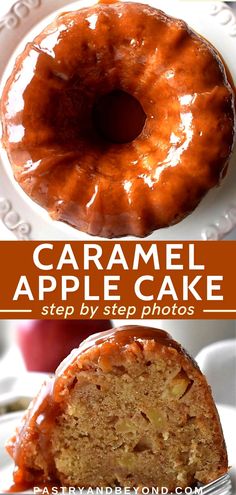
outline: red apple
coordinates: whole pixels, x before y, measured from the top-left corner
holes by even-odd
[[[91,334],[110,329],[113,326],[109,320],[26,320],[20,323],[17,332],[17,340],[23,356],[28,371],[54,372],[60,363],[70,352],[74,348],[78,347],[81,342]]]

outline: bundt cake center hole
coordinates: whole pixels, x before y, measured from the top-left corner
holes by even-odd
[[[124,144],[132,141],[138,137],[141,133],[145,124],[146,119],[146,115],[139,101],[133,95],[121,90],[113,90],[113,91],[101,96],[95,103],[93,109],[93,124],[98,135],[110,143]]]

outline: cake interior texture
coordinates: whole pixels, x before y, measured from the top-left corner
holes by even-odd
[[[156,340],[132,340],[123,347],[111,340],[86,350],[59,374],[53,385],[53,400],[43,393],[44,398],[38,407],[37,398],[30,416],[34,421],[34,429],[29,421],[19,434],[18,443],[15,437],[9,441],[8,448],[11,455],[18,453],[18,469],[24,468],[24,475],[29,480],[40,479],[45,481],[54,478],[67,486],[100,487],[104,486],[139,487],[163,486],[173,491],[176,487],[192,486],[199,482],[204,484],[214,480],[227,471],[227,455],[220,423],[210,390],[203,375],[189,356],[175,347],[164,345]],[[47,404],[47,414],[45,414],[45,396]]]
[[[177,484],[192,484],[196,478],[203,481],[209,476],[208,467],[212,462],[217,466],[219,459],[218,452],[212,452],[211,414],[205,415],[205,398],[201,389],[180,366],[172,361],[172,366],[161,359],[158,363],[127,364],[124,368],[115,369],[113,373],[104,375],[96,371],[84,371],[70,398],[67,409],[60,418],[53,437],[54,451],[57,468],[69,484],[77,483],[79,472],[81,477],[79,481],[87,485],[129,485],[134,486],[142,482],[148,486],[156,485],[173,487]]]

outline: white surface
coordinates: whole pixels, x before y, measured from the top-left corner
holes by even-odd
[[[4,153],[2,151],[2,159],[6,166],[1,168],[0,197],[7,199],[11,204],[2,202],[2,216],[10,229],[9,240],[17,236],[21,238],[44,239],[96,239],[59,222],[52,221],[45,211],[29,200],[13,180],[11,174],[6,173],[9,166]],[[210,191],[195,212],[176,226],[160,230],[151,235],[148,239],[201,239],[209,235],[214,238],[221,237],[232,228],[236,220],[236,167],[232,166],[234,158],[226,178],[221,187]],[[169,0],[152,0],[151,4],[164,9],[168,13],[177,17],[181,17],[185,20],[197,31],[207,38],[219,49],[232,72],[233,76],[236,82],[236,36],[232,35],[234,31],[235,20],[229,10],[212,14],[216,6],[221,7],[218,2],[208,2]],[[67,5],[67,9],[81,7],[85,2],[75,2],[68,7],[68,2],[61,0],[40,1],[36,0],[31,5],[39,4],[37,8],[28,8],[22,18],[17,18],[17,23],[14,29],[3,28],[0,32],[1,54],[1,68],[3,72],[10,56],[17,47],[18,42],[24,38],[25,34],[50,12],[55,11],[56,7],[63,6],[62,11]],[[0,234],[3,238],[7,238],[7,230],[1,227]],[[40,31],[43,25],[39,25],[34,32]],[[4,10],[10,3],[4,1]],[[3,212],[4,206],[7,211]],[[33,38],[31,33],[29,39]],[[31,229],[30,234],[27,229]]]
[[[201,350],[196,359],[202,371],[206,375],[208,382],[212,388],[215,401],[236,407],[236,338],[223,341],[217,342],[210,345]]]
[[[10,346],[0,359],[0,377],[3,378],[6,376],[10,376],[10,374],[12,374],[16,376],[25,372],[26,368],[20,351],[17,345],[13,343]]]
[[[12,434],[19,423],[23,413],[13,413],[0,418],[0,490],[11,486],[12,482],[13,463],[8,455],[5,451],[4,446],[7,440]],[[236,409],[231,407],[219,405],[218,408],[221,420],[225,438],[229,457],[229,462],[232,467],[231,471],[230,471],[233,484],[233,493],[236,494],[236,467],[235,463],[236,455],[236,431],[235,427]],[[34,493],[30,491],[26,493]]]
[[[43,383],[48,376],[47,374],[41,373],[30,373],[24,372],[16,376],[12,375],[3,377],[0,378],[0,406],[11,404],[19,399],[24,398],[32,400],[37,392],[40,388]]]

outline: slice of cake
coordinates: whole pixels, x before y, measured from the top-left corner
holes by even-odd
[[[192,486],[198,482],[207,484],[228,471],[226,449],[219,419],[209,386],[195,362],[166,332],[138,326],[126,326],[97,334],[86,340],[65,359],[57,370],[55,378],[49,379],[29,408],[15,435],[8,441],[7,449],[16,463],[15,480],[35,484],[53,481],[65,486],[88,487],[123,486],[130,487],[167,487],[171,492],[177,487]]]

